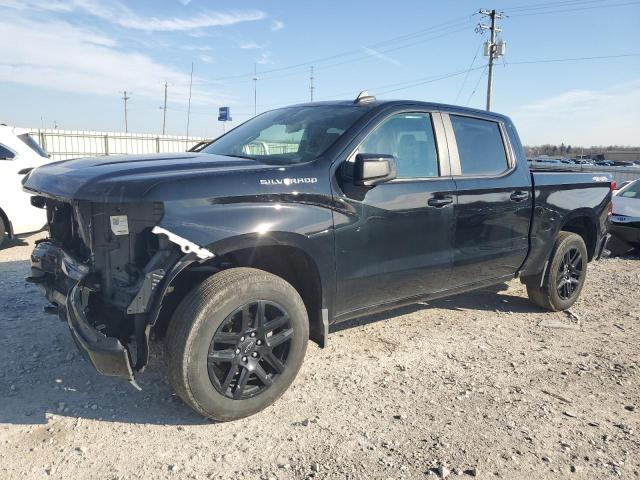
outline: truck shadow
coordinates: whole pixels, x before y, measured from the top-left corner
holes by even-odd
[[[22,246],[26,246],[30,243],[25,239],[20,237],[15,237],[10,239],[6,239],[0,246],[0,251],[5,250],[7,250],[13,247]]]
[[[526,297],[500,293],[508,289],[508,283],[502,283],[497,285],[447,298],[430,301],[397,308],[389,311],[373,314],[338,323],[331,326],[330,332],[342,331],[351,328],[370,324],[423,310],[440,309],[463,311],[464,310],[476,310],[500,312],[528,313],[535,312],[543,312],[544,310],[530,302]]]
[[[209,422],[196,414],[173,393],[166,379],[160,344],[152,344],[150,362],[146,372],[136,377],[143,390],[138,391],[123,380],[98,376],[90,365],[82,359],[69,334],[66,324],[54,316],[43,314],[43,307],[46,303],[37,289],[23,280],[29,273],[29,261],[0,262],[0,328],[3,332],[0,342],[0,389],[3,395],[3,405],[0,411],[0,423],[23,424],[45,424],[57,416],[122,423],[176,425],[205,424]],[[392,311],[360,318],[336,325],[332,330],[336,331],[384,320],[423,309],[439,308],[452,309],[475,309],[526,312],[538,310],[527,299],[498,293],[505,289],[506,285],[499,286],[447,299],[396,309]]]

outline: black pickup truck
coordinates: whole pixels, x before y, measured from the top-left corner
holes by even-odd
[[[262,113],[212,142],[199,152],[75,159],[36,168],[23,182],[35,207],[47,209],[49,238],[39,242],[32,254],[32,273],[28,280],[40,286],[50,303],[44,309],[68,322],[74,340],[100,373],[124,378],[137,385],[133,374],[146,368],[149,337],[164,340],[169,381],[182,399],[199,413],[215,420],[231,420],[253,414],[271,404],[289,387],[302,364],[309,338],[324,347],[331,323],[395,307],[459,293],[519,278],[534,303],[548,310],[566,310],[576,301],[584,284],[588,262],[601,256],[606,236],[611,195],[609,178],[603,175],[530,171],[515,127],[506,116],[458,107],[412,101],[379,101],[365,94],[354,101],[304,104]]]

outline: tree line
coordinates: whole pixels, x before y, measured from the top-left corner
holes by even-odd
[[[553,157],[574,157],[580,155],[586,155],[590,156],[600,155],[609,151],[627,151],[640,150],[640,147],[620,146],[616,145],[602,146],[594,146],[586,147],[567,145],[563,143],[559,145],[547,144],[535,146],[524,146],[527,157],[531,158],[543,155],[547,155]]]

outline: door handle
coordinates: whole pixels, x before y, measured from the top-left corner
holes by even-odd
[[[520,202],[525,200],[529,198],[529,192],[517,191],[513,193],[512,193],[510,197],[511,200],[515,202]]]
[[[437,208],[441,208],[453,203],[453,198],[449,196],[443,196],[441,197],[433,197],[429,199],[427,203],[428,205],[429,206]]]

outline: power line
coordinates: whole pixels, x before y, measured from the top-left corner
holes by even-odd
[[[454,103],[455,104],[463,90],[467,80],[470,72],[474,65],[481,47],[482,47],[483,42],[481,41],[478,45],[477,49],[476,50],[472,61],[466,73],[462,83],[458,92],[455,98]]]
[[[191,98],[192,94],[193,76],[194,64],[192,61],[191,66],[190,80],[189,91],[188,107],[187,116],[187,120],[186,135],[188,138],[189,134],[190,119],[191,107]]]
[[[438,30],[450,28],[459,26],[462,21],[467,25],[469,22],[469,17],[465,16],[449,20],[421,30],[383,41],[377,43],[369,46],[371,48],[375,48],[387,44],[394,43],[426,34]],[[355,50],[345,51],[332,55],[309,60],[291,65],[264,70],[261,73],[262,75],[289,70],[319,64],[342,57],[353,55],[362,55],[362,49],[353,49]],[[212,81],[250,77],[252,73],[243,73],[241,74],[234,74],[221,77],[215,77]]]
[[[471,93],[466,103],[465,102],[465,106],[468,106],[476,92],[483,77],[487,67],[487,65],[482,66],[482,70],[474,88]]]
[[[547,15],[551,14],[573,12],[578,11],[582,11],[605,8],[621,7],[625,6],[636,5],[640,4],[640,1],[634,1],[621,3],[599,5],[587,6],[573,8],[550,10],[539,12],[524,13],[512,15],[509,16],[513,17],[534,16],[543,15]]]
[[[626,54],[605,55],[601,56],[577,57],[564,58],[552,59],[542,59],[534,60],[509,62],[505,62],[506,65],[531,64],[542,63],[555,63],[559,62],[580,61],[586,60],[607,59],[616,58],[635,57],[639,57],[640,53],[630,53]]]
[[[165,135],[166,131],[166,122],[167,102],[167,82],[165,82],[164,87],[164,106],[162,107],[163,113],[163,117],[162,134]]]

